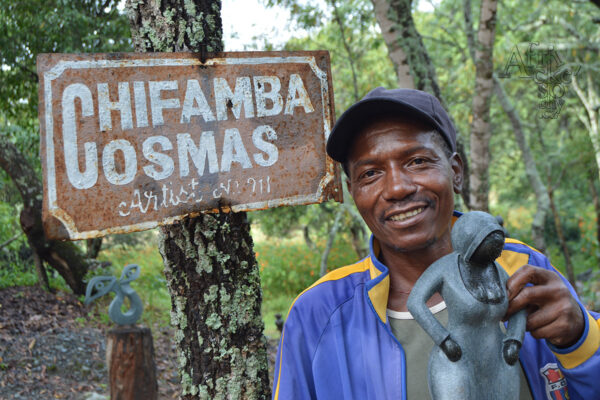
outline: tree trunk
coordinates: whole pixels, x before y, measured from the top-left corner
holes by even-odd
[[[497,0],[482,0],[480,14],[480,18],[474,60],[476,72],[474,93],[472,105],[473,120],[471,125],[470,144],[471,163],[470,168],[470,203],[473,208],[484,211],[489,211],[488,197],[489,189],[489,168],[490,158],[489,141],[491,136],[490,117],[490,108],[493,84],[493,49],[495,38]]]
[[[331,250],[340,225],[341,219],[345,212],[344,206],[340,205],[336,212],[334,221],[329,232],[328,239],[327,237],[326,245],[321,257],[320,270],[320,277],[324,276],[327,272],[327,262],[329,254]]]
[[[254,257],[253,246],[245,213],[223,213],[214,215],[206,214],[172,226],[162,227],[159,239],[159,249],[163,258],[167,282],[172,299],[172,323],[176,329],[175,337],[178,350],[183,399],[261,399],[269,397],[269,384],[263,324],[260,313],[261,299],[259,271]]]
[[[103,239],[101,237],[99,238],[87,239],[86,242],[86,257],[89,258],[95,259],[98,255],[101,249]]]
[[[43,261],[37,252],[33,250],[33,256],[35,267],[36,273],[38,280],[38,285],[43,289],[48,292],[51,290],[50,287],[48,277],[44,266]]]
[[[598,246],[600,247],[600,199],[595,184],[596,180],[595,177],[595,173],[589,171],[588,178],[589,186],[593,201],[595,213],[596,214],[595,218],[596,222],[596,238]],[[600,259],[598,255],[596,255],[598,261],[597,265],[598,265],[600,269]]]
[[[355,102],[359,100],[359,95],[357,79],[356,67],[355,65],[357,56],[353,52],[348,43],[352,41],[352,37],[347,38],[345,25],[338,8],[336,4],[336,0],[328,0],[333,9],[334,19],[340,30],[340,34],[343,45],[347,55],[351,70],[353,86],[353,96]]]
[[[387,46],[389,56],[396,70],[400,87],[417,89],[429,92],[441,100],[441,92],[437,82],[435,68],[423,43],[421,36],[417,30],[412,17],[412,0],[372,0],[377,20],[382,32],[384,40]]]
[[[421,36],[417,30],[412,17],[412,0],[372,0],[376,17],[388,50],[388,54],[396,70],[399,87],[423,90],[436,96],[447,111],[447,108],[438,83],[434,64],[429,56]],[[469,176],[465,173],[463,181],[463,189],[461,196],[466,207],[471,208],[469,196],[470,189]],[[457,135],[457,151],[464,163],[465,171],[469,171],[469,164],[460,135]]]
[[[577,113],[578,117],[585,126],[588,132],[594,151],[596,163],[596,168],[598,176],[600,177],[600,130],[598,118],[599,109],[598,108],[598,104],[600,104],[600,99],[594,87],[594,80],[592,80],[590,72],[586,71],[587,90],[584,91],[580,86],[576,76],[573,74],[571,84],[586,112],[585,116],[581,113]]]
[[[516,140],[521,151],[527,177],[534,192],[536,199],[536,212],[532,224],[532,234],[534,245],[539,251],[544,252],[546,247],[544,235],[545,220],[550,208],[550,201],[547,190],[540,176],[533,156],[526,140],[525,134],[521,120],[514,106],[510,101],[499,78],[494,73],[494,87],[495,93],[504,111],[507,115],[511,123]]]
[[[83,279],[88,269],[88,264],[77,246],[70,242],[64,242],[53,240],[48,240],[45,236],[42,225],[42,185],[35,171],[24,157],[6,136],[0,135],[0,167],[6,171],[22,197],[24,207],[20,215],[20,224],[28,239],[29,245],[39,258],[39,265],[36,261],[36,268],[40,268],[39,276],[43,279],[45,272],[43,262],[47,263],[53,268],[57,270],[74,293],[80,295],[85,293],[85,286]],[[39,284],[46,285],[45,281]]]
[[[565,268],[567,273],[567,277],[573,288],[577,291],[576,282],[573,266],[572,265],[568,248],[563,232],[562,228],[562,224],[554,200],[554,191],[549,182],[548,183],[548,195],[551,209],[560,245],[562,249],[565,260]]]
[[[493,84],[493,88],[502,108],[510,120],[515,136],[516,140],[521,151],[527,177],[534,191],[536,198],[536,212],[532,224],[532,235],[535,247],[542,252],[545,251],[546,243],[545,245],[544,230],[545,219],[550,207],[550,202],[546,188],[541,179],[534,159],[529,146],[526,140],[522,122],[514,106],[508,97],[501,82],[496,75],[492,71]],[[469,52],[475,63],[476,53],[472,24],[471,9],[471,4],[470,0],[464,0],[463,4],[466,35],[469,48]],[[470,187],[473,188],[472,182]]]
[[[317,248],[314,242],[311,238],[310,236],[309,225],[304,225],[302,229],[303,235],[303,237],[308,248],[312,251],[317,251]]]
[[[115,400],[157,400],[158,394],[152,335],[150,329],[137,327],[127,328],[122,327],[108,331],[107,336],[106,357],[109,375],[110,399]]]
[[[255,259],[249,225],[245,213],[220,213],[201,215],[161,229],[159,244],[172,303],[172,323],[176,330],[175,337],[178,350],[183,399],[262,399],[270,397],[266,349],[260,312],[261,298],[259,270]],[[126,6],[130,20],[135,51],[195,51],[206,57],[206,52],[222,51],[221,2],[217,0],[168,0],[141,2],[129,0]]]

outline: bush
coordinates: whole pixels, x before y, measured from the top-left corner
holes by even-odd
[[[321,252],[325,244],[325,239],[317,242],[318,251],[311,251],[302,240],[294,239],[267,239],[261,242],[256,243],[254,247],[261,274],[261,285],[265,297],[291,296],[295,297],[319,278]],[[350,240],[344,236],[338,236],[331,251],[328,262],[328,269],[330,270],[356,262],[356,255],[350,244]]]

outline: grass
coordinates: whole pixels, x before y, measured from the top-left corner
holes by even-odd
[[[263,292],[262,313],[266,335],[272,338],[278,338],[279,334],[275,322],[275,314],[280,313],[285,320],[291,304],[296,296],[305,288],[311,285],[319,276],[320,251],[311,251],[300,238],[284,239],[269,239],[259,234],[253,236],[256,242],[254,247],[261,273],[261,284]],[[150,326],[157,325],[166,327],[170,322],[170,299],[164,276],[162,260],[155,243],[148,243],[144,246],[126,247],[120,246],[102,250],[98,259],[105,261],[109,261],[113,264],[109,269],[97,271],[94,275],[119,275],[126,264],[135,263],[141,266],[141,276],[131,284],[141,298],[144,305],[141,323]],[[341,237],[335,243],[329,258],[330,270],[356,261],[356,256],[347,241]],[[108,323],[107,307],[114,296],[110,295],[99,299],[90,314],[100,318],[100,322]],[[324,241],[316,244],[320,248],[324,247]]]
[[[325,244],[325,239],[316,242],[318,250],[313,251],[305,243],[300,234],[289,239],[269,238],[263,235],[260,230],[253,227],[254,248],[261,275],[261,285],[263,294],[262,313],[266,335],[271,338],[278,338],[279,334],[275,322],[275,314],[280,314],[285,319],[292,302],[299,293],[319,278],[319,269],[321,254]],[[145,307],[140,322],[147,326],[168,326],[170,322],[171,301],[163,271],[163,264],[153,232],[149,232],[143,240],[133,241],[133,245],[127,241],[118,242],[112,237],[104,241],[111,246],[102,250],[99,255],[98,260],[111,262],[112,266],[90,271],[86,277],[87,282],[94,276],[105,275],[120,276],[125,266],[133,263],[141,266],[141,276],[130,285],[138,293]],[[37,284],[37,279],[33,265],[21,266],[15,264],[7,268],[0,268],[0,288],[19,286],[31,286]],[[355,262],[357,258],[347,238],[339,236],[335,242],[329,257],[329,270]],[[108,315],[108,306],[114,297],[112,293],[98,299],[92,304],[87,316],[78,320],[79,324],[96,323],[111,325]],[[62,278],[53,269],[47,269],[51,287],[66,292],[71,291]],[[84,296],[80,296],[79,300],[84,302]]]
[[[101,274],[111,274],[118,277],[126,265],[131,264],[139,264],[141,272],[140,277],[132,282],[131,286],[139,295],[144,305],[144,310],[141,319],[141,323],[150,326],[157,324],[160,326],[167,326],[170,322],[170,314],[171,302],[164,275],[162,260],[157,248],[156,244],[152,243],[142,247],[115,247],[101,252],[98,258],[103,261],[111,261],[112,267],[107,271],[101,271]],[[112,300],[112,295],[106,296],[108,300]]]

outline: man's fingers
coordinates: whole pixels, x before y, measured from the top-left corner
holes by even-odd
[[[530,332],[533,337],[537,339],[546,339],[551,343],[556,346],[562,347],[572,345],[574,342],[574,340],[564,338],[564,332],[572,329],[571,323],[565,319],[561,318],[557,318],[549,324],[543,326],[531,331]],[[578,338],[580,335],[575,337]]]
[[[528,315],[527,320],[526,327],[527,331],[533,332],[546,326],[553,324],[556,320],[560,318],[560,314],[555,314],[552,309],[546,308],[541,308],[533,312]]]
[[[508,317],[526,307],[531,307],[531,306],[545,303],[547,298],[552,295],[552,290],[545,286],[531,286],[527,287],[523,287],[509,302],[509,306],[506,315]]]
[[[506,284],[509,300],[510,301],[519,294],[522,289],[529,283],[536,285],[544,283],[551,279],[550,272],[540,268],[536,268],[530,265],[525,265],[520,268],[508,279]]]

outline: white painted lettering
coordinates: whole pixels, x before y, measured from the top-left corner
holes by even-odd
[[[314,112],[314,108],[311,103],[310,98],[305,88],[301,77],[297,74],[291,74],[290,79],[288,93],[284,113],[289,115],[293,115],[295,107],[303,106],[305,113],[309,113]]]
[[[135,150],[128,140],[121,139],[110,141],[104,148],[102,158],[103,168],[106,179],[112,184],[117,185],[124,185],[133,181],[137,170],[137,162]],[[121,173],[118,172],[115,164],[115,151],[122,151],[124,160],[124,171]]]
[[[216,120],[208,104],[204,94],[202,91],[198,80],[187,80],[187,86],[180,123],[190,123],[192,116],[201,115],[206,122]],[[196,102],[198,106],[194,106]]]
[[[110,97],[108,85],[107,83],[98,83],[97,87],[98,91],[99,126],[101,132],[112,130],[112,125],[111,110],[117,110],[120,112],[121,126],[122,130],[131,129],[133,128],[131,109],[131,100],[128,82],[118,82],[118,90],[119,100],[115,102],[110,101]]]
[[[267,140],[273,141],[277,139],[277,135],[273,128],[267,125],[262,125],[254,129],[252,137],[253,143],[256,148],[264,152],[267,156],[267,159],[263,153],[257,153],[253,154],[254,161],[261,166],[267,167],[272,165],[278,160],[278,149],[274,144],[267,141]],[[266,140],[262,138],[266,133]]]
[[[84,142],[85,158],[85,171],[81,172],[79,168],[77,138],[75,103],[75,98],[81,99],[81,112],[83,117],[93,116],[94,112],[93,101],[91,92],[86,85],[79,83],[75,83],[66,87],[63,93],[62,100],[63,135],[64,145],[64,156],[67,175],[70,183],[77,189],[87,189],[95,185],[98,177],[98,159],[96,143],[92,142]]]
[[[180,103],[178,98],[162,99],[161,94],[162,91],[173,90],[178,90],[178,85],[177,81],[150,81],[149,86],[152,118],[152,125],[157,126],[164,125],[163,109],[174,108],[180,108]]]
[[[283,101],[282,97],[279,93],[281,88],[280,79],[276,76],[258,76],[253,78],[254,84],[254,90],[256,101],[256,113],[257,117],[278,115],[281,111],[283,107]],[[272,104],[271,108],[266,108],[266,100],[270,100]],[[270,85],[270,92],[265,90],[266,85]]]
[[[134,97],[136,116],[136,123],[138,128],[143,127],[149,127],[148,116],[146,96],[145,84],[142,80],[133,82],[134,93]]]
[[[249,77],[237,77],[236,82],[235,89],[233,93],[225,78],[214,78],[214,88],[216,111],[218,120],[227,120],[228,116],[228,107],[233,113],[235,118],[239,120],[241,113],[241,108],[243,103],[246,118],[250,118],[254,117],[254,112],[250,79]]]
[[[153,136],[146,139],[143,144],[143,153],[145,158],[154,164],[158,165],[161,169],[158,171],[155,165],[147,165],[142,168],[146,174],[146,175],[156,180],[161,180],[170,177],[174,170],[174,163],[172,158],[167,155],[154,150],[154,145],[156,144],[160,145],[162,151],[166,151],[174,149],[171,143],[165,136]]]
[[[205,160],[208,159],[208,169],[209,173],[218,173],[219,169],[214,135],[212,131],[202,132],[198,148],[195,144],[189,133],[177,134],[177,141],[178,153],[180,172],[180,177],[189,176],[189,165],[188,154],[190,155],[200,177],[203,175],[205,167]]]
[[[223,153],[221,163],[221,172],[229,172],[233,162],[239,162],[244,169],[253,167],[244,146],[238,129],[234,128],[225,130],[223,149]]]

